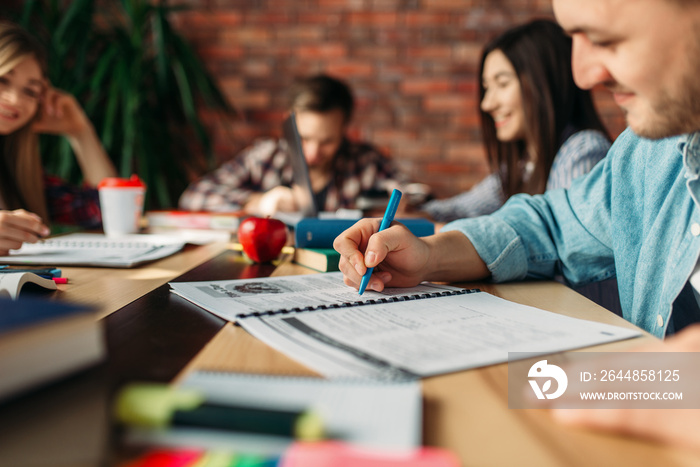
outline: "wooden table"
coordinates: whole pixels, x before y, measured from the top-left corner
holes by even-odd
[[[227,249],[228,243],[218,242],[200,246],[188,244],[180,253],[140,267],[119,269],[109,268],[61,267],[63,277],[67,277],[70,283],[57,286],[60,292],[52,298],[88,305],[95,310],[99,319],[103,318],[136,300],[149,292],[212,258]]]
[[[282,374],[314,375],[311,371],[255,339],[244,331],[170,293],[167,284],[169,280],[210,280],[308,273],[313,271],[284,262],[280,266],[248,264],[236,251],[224,251],[224,245],[191,248],[175,256],[134,270],[111,270],[95,268],[63,268],[70,284],[61,287],[60,298],[95,305],[105,326],[109,353],[108,362],[96,369],[26,395],[0,406],[0,464],[7,459],[23,459],[25,465],[109,465],[128,457],[119,441],[119,433],[109,421],[108,411],[113,391],[126,381],[143,380],[166,382],[176,380],[193,369],[211,369]],[[517,465],[549,466],[572,465],[700,465],[700,458],[697,454],[655,445],[644,441],[565,428],[554,423],[545,410],[510,410],[507,406],[507,364],[429,378],[422,381],[424,400],[424,444],[446,447],[456,453],[465,465],[484,466]],[[547,282],[504,284],[467,284],[513,301],[572,316],[629,326],[625,321],[560,284]],[[654,338],[646,336],[634,340],[599,346],[594,350],[622,350]],[[60,463],[61,455],[82,453],[85,459],[71,458],[69,463]]]
[[[641,440],[565,428],[555,423],[545,410],[512,410],[508,408],[508,370],[507,363],[484,368],[423,379],[422,386],[424,402],[423,440],[425,444],[448,448],[457,454],[465,466],[500,466],[521,465],[546,466],[699,465],[700,458],[697,454],[671,449]],[[196,369],[318,376],[310,370],[249,335],[246,331],[229,323],[225,325],[178,377]],[[460,285],[470,288],[476,287],[493,294],[516,302],[575,317],[633,328],[631,324],[557,282],[522,282],[506,284],[473,283]],[[584,351],[621,351],[656,339],[647,334],[640,338],[592,347]],[[297,266],[281,265],[273,275],[308,273],[312,271]]]

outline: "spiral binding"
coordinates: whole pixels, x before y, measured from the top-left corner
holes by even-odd
[[[411,384],[415,382],[416,378],[406,379],[384,379],[344,376],[346,377],[334,377],[331,381],[322,377],[305,375],[292,372],[286,372],[266,373],[262,370],[258,372],[248,370],[243,371],[209,368],[194,369],[190,375],[194,375],[198,374],[205,377],[228,378],[234,377],[239,379],[283,382],[288,381],[298,381],[309,382],[321,385],[329,383],[333,384],[375,386],[381,386],[389,384],[399,385],[400,384]]]
[[[416,300],[474,293],[481,292],[481,289],[461,289],[457,290],[449,290],[426,293],[367,300],[332,304],[302,307],[297,307],[274,310],[259,311],[237,315],[237,320],[253,317],[259,317],[301,313],[324,310],[356,307],[370,305]]]
[[[147,248],[161,245],[140,241],[106,240],[108,239],[92,240],[63,240],[59,239],[48,239],[37,245],[39,246],[48,247],[71,248]]]

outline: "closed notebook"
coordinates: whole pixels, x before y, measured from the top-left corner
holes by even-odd
[[[82,306],[44,300],[21,298],[17,300],[0,299],[0,381],[0,400],[17,394],[34,387],[65,376],[95,364],[104,358],[106,351],[101,322],[96,319],[92,311]]]
[[[307,218],[298,222],[294,227],[295,246],[306,248],[332,248],[335,238],[344,231],[356,223],[358,219],[329,219]],[[426,219],[420,218],[408,218],[404,219],[396,219],[396,221],[401,223],[405,226],[415,235],[419,237],[428,236],[434,234],[434,224]]]
[[[422,401],[420,383],[413,381],[388,382],[359,380],[331,381],[319,378],[307,377],[261,375],[226,372],[195,371],[189,374],[180,384],[184,387],[200,390],[209,402],[224,405],[263,407],[273,410],[312,411],[321,418],[325,432],[338,436],[344,441],[368,448],[403,449],[414,448],[421,445],[422,415]],[[196,439],[186,435],[197,436],[198,430],[172,430],[161,435],[151,432],[152,440],[178,440]],[[229,432],[225,441],[213,431],[203,437],[200,431],[198,439],[203,443],[236,442]],[[241,448],[253,449],[253,443],[261,438],[251,437],[249,443]],[[280,448],[287,447],[289,440],[278,440]],[[274,443],[274,439],[269,439],[267,447]]]
[[[296,248],[294,253],[293,260],[294,263],[310,268],[320,272],[328,272],[339,271],[339,266],[340,254],[335,250],[331,248]]]

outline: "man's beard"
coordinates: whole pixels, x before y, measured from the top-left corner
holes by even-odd
[[[683,90],[684,98],[673,97],[664,91],[658,100],[652,104],[652,116],[638,127],[632,126],[633,130],[640,136],[651,139],[659,139],[676,135],[700,131],[700,79],[686,80],[684,77]]]
[[[651,115],[636,128],[632,125],[632,130],[640,136],[651,139],[658,139],[693,132],[700,131],[700,27],[695,27],[695,39],[689,47],[687,56],[691,65],[677,83],[673,96],[668,89],[662,89],[658,99],[651,103]]]

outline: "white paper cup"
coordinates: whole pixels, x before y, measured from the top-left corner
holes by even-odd
[[[140,226],[140,219],[143,213],[145,186],[135,175],[129,179],[109,178],[102,181],[98,186],[103,228],[106,236],[116,236],[137,233]]]

